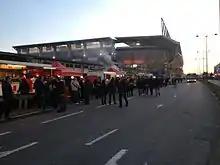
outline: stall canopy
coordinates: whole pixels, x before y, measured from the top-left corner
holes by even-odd
[[[83,72],[77,72],[72,69],[74,68],[68,68],[63,65],[58,61],[55,61],[55,59],[52,63],[52,67],[55,67],[56,69],[62,71],[60,72],[61,76],[83,76]]]

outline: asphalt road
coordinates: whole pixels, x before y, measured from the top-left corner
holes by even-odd
[[[162,89],[160,97],[156,97],[144,96],[140,97],[136,96],[129,99],[129,107],[121,109],[114,105],[108,106],[100,106],[95,102],[88,106],[71,108],[65,113],[59,114],[55,113],[45,114],[2,124],[0,126],[0,165],[15,165],[19,164],[26,165],[205,165],[209,157],[210,151],[210,141],[215,138],[217,130],[219,130],[220,120],[219,106],[216,100],[205,86],[199,82],[195,84],[178,84],[177,88],[170,87]]]

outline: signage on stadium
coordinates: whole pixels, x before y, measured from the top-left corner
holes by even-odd
[[[126,64],[142,64],[146,61],[142,60],[124,60],[123,63]]]
[[[0,69],[17,69],[15,70],[20,69],[25,69],[26,67],[27,66],[18,65],[14,65],[4,64],[0,64]]]

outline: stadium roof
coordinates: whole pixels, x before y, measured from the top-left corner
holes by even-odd
[[[181,47],[179,42],[176,41],[171,39],[164,36],[158,35],[160,36],[143,36],[125,37],[116,37],[116,43],[124,43],[130,46],[130,48],[139,48],[143,47],[151,49],[151,47],[155,47],[167,49],[174,50],[177,48],[177,51],[182,55]]]
[[[45,43],[33,44],[23,45],[13,46],[14,49],[21,48],[26,48],[45,46],[54,46],[68,44],[79,44],[89,42],[107,41],[110,41],[115,40],[110,37],[104,37],[102,38],[95,38],[89,39],[77,40],[65,41],[57,42]]]
[[[117,44],[122,43],[123,43],[131,47],[132,48],[143,47],[145,46],[146,48],[152,46],[158,47],[159,48],[173,50],[171,51],[176,50],[182,55],[182,53],[180,43],[174,40],[164,36],[160,35],[155,35],[157,36],[140,36],[122,37],[117,37],[113,38],[109,37],[97,38],[90,39],[76,40],[69,41],[55,42],[47,43],[31,44],[27,45],[13,46],[14,49],[23,48],[27,48],[45,46],[54,46],[68,44],[79,44],[89,42],[109,41],[112,41]]]
[[[0,51],[0,57],[3,56],[12,57],[12,60],[14,56],[15,57],[25,59],[28,61],[32,59],[43,60],[47,60],[51,61],[54,59],[50,58],[41,56],[42,57],[37,57],[30,54],[29,53],[27,57],[27,55],[8,52],[4,52]],[[56,58],[56,60],[63,62],[69,62],[69,63],[71,62],[75,64],[82,64],[89,65],[93,65],[104,66],[96,61],[82,60],[84,61],[74,61]],[[16,58],[15,61],[17,61]]]

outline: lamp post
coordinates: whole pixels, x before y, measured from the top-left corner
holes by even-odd
[[[205,35],[205,52],[206,66],[206,72],[208,75],[208,35]],[[199,36],[200,35],[196,35],[197,39]],[[215,36],[219,34],[215,33],[214,36],[215,34]],[[203,62],[204,64],[204,60],[203,58]],[[204,66],[204,65],[203,64],[203,66]]]
[[[198,70],[197,71],[200,75],[201,73],[201,66],[200,68],[201,64],[201,60],[203,60],[202,70],[204,74],[204,50],[201,58],[199,55],[199,53],[201,52],[197,51],[197,58],[196,56],[195,60],[198,61],[198,69],[197,67]]]

